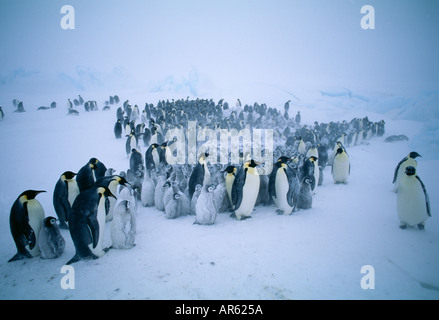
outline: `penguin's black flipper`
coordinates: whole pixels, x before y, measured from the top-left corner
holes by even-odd
[[[92,238],[93,249],[96,248],[97,245],[99,240],[99,224],[97,220],[96,216],[89,216],[87,219],[87,224],[90,229]]]
[[[429,196],[428,194],[425,186],[421,179],[416,175],[417,180],[419,181],[422,187],[425,197],[427,213],[430,218],[431,216],[431,212]]]
[[[244,169],[240,169],[236,174],[234,182],[232,188],[232,202],[234,206],[235,212],[240,207],[243,197],[243,188],[245,184],[246,175],[247,169],[243,170]]]

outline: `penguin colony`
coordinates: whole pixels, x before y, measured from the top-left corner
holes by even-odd
[[[289,117],[289,101],[284,105],[284,113],[265,104],[241,105],[239,98],[234,109],[222,99],[217,103],[210,99],[159,101],[156,106],[146,103],[141,112],[137,105],[131,106],[128,99],[119,107],[119,96],[111,96],[102,110],[109,110],[111,105],[116,104],[117,108],[114,129],[114,138],[125,140],[125,152],[129,161],[129,168],[115,176],[115,170],[107,167],[96,158],[92,158],[76,172],[64,171],[55,185],[53,195],[53,205],[58,218],[45,217],[44,210],[35,197],[44,191],[28,190],[22,193],[13,204],[10,215],[10,229],[17,248],[17,254],[8,261],[39,256],[46,259],[60,257],[66,244],[59,229],[68,229],[76,250],[75,254],[66,264],[85,259],[95,259],[103,256],[110,248],[102,247],[106,223],[111,223],[112,249],[130,249],[135,245],[136,221],[135,217],[138,205],[155,208],[163,212],[164,218],[173,219],[186,215],[194,215],[194,225],[213,225],[219,213],[230,212],[230,217],[240,220],[250,219],[256,206],[275,206],[277,214],[290,215],[302,209],[312,209],[312,201],[324,179],[323,170],[330,165],[334,184],[348,184],[351,167],[347,148],[359,145],[375,136],[383,136],[385,131],[385,121],[371,122],[366,118],[355,118],[350,121],[323,123],[314,122],[312,126],[302,125],[300,110],[293,119]],[[210,164],[208,152],[201,153],[196,164],[168,164],[167,159],[176,152],[177,140],[165,141],[166,132],[174,127],[188,132],[188,121],[196,121],[198,128],[221,129],[274,129],[273,170],[267,174],[261,174],[258,168],[259,164],[248,154],[240,153],[240,164]],[[416,174],[416,152],[412,152],[397,165],[394,177],[395,191],[398,195],[397,208],[401,228],[416,226],[423,230],[426,219],[431,215],[428,196],[425,186]],[[95,101],[85,102],[80,96],[72,102],[69,98],[67,105],[69,115],[80,115],[75,108],[82,105],[87,112],[99,110]],[[22,102],[14,101],[18,112],[24,112]],[[49,108],[57,108],[54,101]]]

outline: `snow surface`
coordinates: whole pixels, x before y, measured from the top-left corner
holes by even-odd
[[[75,250],[68,231],[62,230],[67,248],[59,258],[52,260],[36,258],[6,263],[17,252],[9,228],[10,209],[17,196],[26,189],[48,190],[38,196],[47,216],[55,214],[52,203],[53,190],[61,173],[68,170],[77,171],[93,156],[118,172],[130,167],[125,152],[125,141],[114,139],[113,128],[116,117],[116,106],[109,111],[101,111],[105,101],[112,92],[104,94],[80,92],[84,99],[98,100],[99,112],[85,113],[81,107],[79,117],[67,117],[66,98],[57,97],[58,109],[37,112],[36,107],[52,102],[46,97],[19,97],[24,103],[25,113],[13,113],[12,101],[7,104],[2,102],[5,118],[0,124],[1,173],[0,200],[0,299],[439,299],[439,221],[437,217],[439,177],[439,153],[434,150],[435,139],[418,142],[416,151],[429,156],[418,159],[418,173],[430,194],[432,218],[428,220],[424,231],[414,229],[400,230],[396,210],[396,195],[391,192],[393,173],[396,164],[411,151],[414,137],[427,137],[428,123],[397,116],[397,106],[393,107],[385,97],[348,94],[327,90],[292,93],[262,84],[245,84],[212,97],[216,101],[223,97],[232,106],[239,96],[243,104],[257,102],[281,108],[286,100],[291,99],[290,116],[300,109],[303,123],[311,124],[315,121],[339,121],[368,116],[371,121],[386,120],[386,135],[380,139],[376,137],[359,146],[348,148],[352,169],[348,185],[333,185],[329,167],[324,171],[325,179],[313,197],[313,208],[291,216],[277,216],[274,206],[256,208],[252,219],[240,221],[229,218],[229,214],[221,213],[213,226],[193,225],[194,216],[181,217],[175,220],[167,220],[157,209],[138,207],[136,246],[129,250],[111,250],[100,259],[75,262],[75,290],[61,289],[61,268],[74,254]],[[157,90],[147,93],[117,92],[122,102],[127,99],[142,108],[145,102],[156,104],[159,99],[186,98],[185,94]],[[361,267],[372,265],[375,271],[375,290],[361,289]],[[407,142],[385,143],[383,138],[393,134],[405,134],[411,139]],[[111,245],[110,227],[107,223],[104,245]],[[377,102],[390,107],[382,111],[377,106]]]

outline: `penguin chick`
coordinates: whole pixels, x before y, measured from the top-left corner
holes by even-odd
[[[173,193],[172,197],[168,202],[166,205],[165,210],[165,218],[169,219],[173,219],[178,218],[181,214],[181,197],[179,193]]]
[[[40,231],[39,240],[38,240],[41,253],[41,258],[46,259],[53,259],[58,257],[64,252],[65,246],[65,240],[60,232],[60,228],[57,223],[57,219],[51,216],[44,219],[43,225]]]
[[[311,185],[313,180],[309,177],[305,177],[302,181],[299,191],[299,193],[297,203],[297,208],[300,209],[308,209],[312,208],[312,189]]]
[[[212,185],[205,185],[202,189],[197,201],[196,208],[196,219],[194,224],[207,225],[213,225],[215,222],[218,214],[217,209],[214,202],[214,194],[215,186],[211,184]]]
[[[136,225],[135,212],[131,202],[127,200],[119,200],[116,204],[114,209],[113,218],[111,225],[111,230],[112,248],[119,249],[130,249],[136,245],[134,243],[136,231]]]

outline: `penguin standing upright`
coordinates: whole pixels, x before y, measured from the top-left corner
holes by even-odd
[[[237,172],[232,188],[232,197],[234,209],[234,213],[230,216],[238,218],[238,220],[251,218],[251,214],[254,208],[258,195],[260,184],[260,180],[258,172],[256,169],[257,164],[254,160],[250,160],[245,163],[241,169]]]
[[[344,149],[345,148],[339,147],[341,148],[338,148],[336,153],[334,157],[332,168],[332,174],[334,181],[334,183],[339,184],[337,183],[342,183],[347,184],[350,173],[350,165],[349,156]]]
[[[397,210],[401,229],[405,229],[409,226],[412,227],[416,226],[422,230],[425,228],[425,222],[431,215],[429,196],[425,186],[421,179],[416,173],[416,168],[412,166],[408,166],[403,174],[400,178],[397,196]]]
[[[196,215],[196,206],[198,198],[201,193],[203,187],[201,184],[197,184],[199,185],[196,185],[195,191],[192,197],[191,201],[191,205],[190,214]]]
[[[81,168],[78,172],[76,176],[77,186],[78,184],[79,191],[82,192],[92,187],[96,181],[100,176],[98,172],[98,168],[97,164],[98,160],[95,158],[91,158],[87,164],[82,167]],[[105,176],[105,171],[104,174]]]
[[[182,204],[181,201],[181,197],[179,193],[172,193],[172,196],[170,200],[167,203],[165,207],[165,217],[168,219],[173,219],[178,218],[181,214],[181,208]],[[171,191],[172,192],[172,188]]]
[[[141,196],[141,201],[143,206],[146,207],[150,207],[154,206],[154,197],[155,187],[153,179],[151,177],[151,173],[150,171],[146,171],[143,182],[142,181]]]
[[[111,230],[112,248],[119,249],[130,249],[134,247],[135,236],[136,232],[136,227],[135,212],[133,209],[133,205],[130,201],[126,200],[121,200],[116,203],[114,210],[113,219],[111,223]]]
[[[231,207],[233,210],[232,193],[232,187],[234,182],[236,171],[237,173],[237,168],[234,166],[228,166],[224,171],[226,174],[225,178],[226,188]]]
[[[269,194],[278,208],[276,212],[281,215],[291,215],[295,209],[297,204],[297,198],[299,190],[299,183],[296,172],[291,168],[284,162],[279,161],[274,164],[273,169],[270,175],[269,180]]]
[[[205,225],[213,225],[215,222],[218,214],[217,209],[214,202],[214,195],[215,185],[209,184],[211,185],[204,185],[198,198],[195,210],[196,212],[196,218],[194,224]]]
[[[189,179],[189,198],[191,199],[195,190],[195,188],[197,184],[201,184],[203,186],[211,183],[211,179],[210,172],[207,165],[207,159],[209,155],[208,153],[205,153],[199,156],[198,162],[191,174],[190,178]]]
[[[417,164],[416,158],[418,157],[422,157],[421,155],[416,152],[410,152],[408,156],[404,157],[397,165],[394,172],[393,182],[394,186],[393,188],[393,192],[397,193],[398,191],[400,179],[405,173],[406,167],[410,166],[414,167],[416,170]]]
[[[312,206],[312,193],[311,189],[312,179],[309,178],[311,177],[304,177],[301,183],[297,200],[297,208],[300,209],[310,209]]]
[[[117,120],[114,126],[114,130],[115,138],[117,139],[121,139],[122,137],[122,124],[120,119],[117,119]]]
[[[44,259],[54,259],[60,256],[64,252],[65,246],[65,241],[60,231],[60,229],[55,218],[50,216],[50,217],[45,218],[39,235],[39,240],[38,240],[41,253],[41,257]]]
[[[131,130],[130,134],[127,137],[125,146],[127,157],[127,158],[129,157],[132,150],[137,148],[138,146],[138,139],[134,132],[134,130]]]
[[[98,179],[95,183],[95,187],[104,187],[108,188],[113,195],[117,194],[117,189],[119,185],[128,186],[130,185],[125,178],[118,175],[112,175],[110,176],[105,176]],[[113,197],[106,197],[106,209],[105,213],[106,221],[111,221],[113,217],[113,213],[116,202],[116,199]]]
[[[59,220],[60,228],[64,229],[68,229],[68,223],[71,212],[71,208],[75,199],[79,193],[79,188],[76,180],[73,179],[76,174],[70,171],[65,171],[61,176],[55,186],[53,194],[53,204],[54,208]]]
[[[102,187],[93,187],[80,193],[73,204],[69,227],[71,237],[75,246],[76,252],[73,258],[68,261],[67,265],[83,259],[91,258],[96,259],[102,256],[105,252],[103,245],[105,226],[105,196],[115,197],[108,188]]]
[[[40,251],[38,243],[38,239],[40,231],[45,215],[44,210],[38,200],[34,199],[38,194],[46,191],[27,190],[20,194],[12,206],[10,214],[10,227],[11,233],[17,248],[17,254],[8,261],[8,262],[35,257],[40,255]]]
[[[152,143],[148,148],[145,153],[145,166],[147,170],[151,170],[157,168],[159,168],[159,165],[163,156],[162,154],[164,150],[156,143]]]

